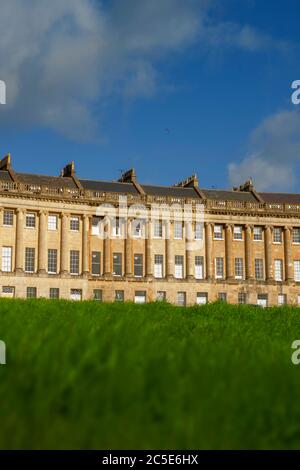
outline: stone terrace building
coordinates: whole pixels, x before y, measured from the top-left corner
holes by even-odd
[[[131,301],[140,302],[165,299],[176,304],[194,304],[221,299],[233,303],[272,305],[287,303],[300,305],[300,194],[260,193],[255,190],[251,181],[230,191],[200,189],[196,175],[173,187],[144,185],[137,181],[134,170],[130,170],[115,182],[86,180],[76,177],[73,163],[66,166],[59,177],[20,173],[13,171],[9,154],[0,163],[0,231],[1,235],[0,260],[1,275],[0,292],[2,296],[80,299],[92,299],[106,301]],[[155,203],[167,208],[176,204],[176,215],[185,204],[191,207],[189,221],[165,219],[163,215],[149,221],[145,215]],[[120,198],[131,208],[135,206],[135,216],[124,217],[120,212],[111,224],[105,222],[108,216],[119,204]],[[204,221],[198,221],[195,208],[196,204],[204,209]],[[199,242],[190,250],[191,238]]]

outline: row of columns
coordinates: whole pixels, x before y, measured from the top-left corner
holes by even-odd
[[[266,280],[270,281],[274,280],[274,270],[272,253],[273,239],[273,227],[266,225],[264,228],[264,242],[265,274]],[[253,225],[245,224],[245,279],[254,279],[253,239],[252,235],[253,229]],[[226,277],[229,280],[234,277],[233,270],[232,244],[233,240],[233,224],[225,224],[225,255]],[[206,253],[206,268],[207,278],[212,279],[214,270],[212,254],[213,230],[213,223],[207,222],[209,223],[205,223]],[[292,280],[291,243],[291,228],[286,226],[284,228],[284,256],[285,280]]]
[[[39,230],[38,271],[45,274],[47,270],[47,212],[42,210],[39,214]],[[65,275],[69,270],[69,234],[70,214],[64,212],[61,217],[61,245],[60,272]],[[25,209],[17,209],[16,244],[16,272],[23,271],[24,251],[24,225]],[[245,279],[254,279],[254,271],[252,225],[245,225]],[[211,280],[214,276],[214,267],[212,254],[213,238],[213,223],[206,221],[205,226],[206,279]],[[266,280],[274,280],[274,272],[272,258],[272,226],[264,226],[264,245]],[[166,277],[170,278],[174,277],[174,227],[173,222],[168,222],[168,235],[165,241],[166,265]],[[226,278],[230,280],[234,277],[233,268],[232,246],[233,238],[233,224],[225,224],[225,256]],[[83,274],[89,274],[89,242],[90,216],[84,214],[83,219],[82,254],[82,268]],[[291,259],[291,230],[287,225],[284,229],[284,256],[285,280],[292,280]],[[152,240],[152,224],[148,224],[148,234],[145,247],[145,272],[146,276],[152,276],[154,263]],[[194,275],[194,252],[189,247],[191,223],[186,225],[186,277],[191,279]],[[131,276],[133,273],[133,246],[132,237],[127,236],[125,240],[125,274]],[[104,275],[111,275],[111,238],[107,235],[104,240]],[[129,220],[127,230],[131,229],[131,220]]]

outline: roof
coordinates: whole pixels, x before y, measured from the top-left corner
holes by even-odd
[[[258,202],[258,198],[254,196],[256,194],[261,198],[262,202],[276,204],[300,204],[300,194],[258,192],[247,190],[199,189],[192,186],[185,187],[179,186],[162,186],[147,184],[138,185],[131,181],[122,182],[118,181],[107,181],[84,179],[77,179],[74,174],[63,176],[53,176],[29,173],[15,172],[11,175],[7,168],[2,166],[0,170],[0,181],[9,182],[13,182],[12,178],[16,177],[16,182],[37,186],[43,186],[57,188],[77,189],[80,184],[84,190],[97,191],[105,193],[114,193],[139,195],[139,186],[146,195],[162,197],[170,197],[192,199],[201,199],[200,193],[207,199],[225,201]]]
[[[300,194],[282,193],[272,193],[260,192],[259,194],[262,199],[267,203],[276,203],[280,204],[284,203],[295,204],[300,204]]]

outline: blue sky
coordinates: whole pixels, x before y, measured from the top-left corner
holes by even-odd
[[[242,0],[185,0],[125,0],[97,1],[93,0],[11,1],[0,0],[0,78],[7,83],[7,106],[0,106],[0,131],[1,155],[11,152],[14,168],[18,171],[58,174],[65,163],[75,160],[77,174],[84,178],[111,180],[119,177],[122,170],[134,166],[141,183],[173,184],[196,172],[202,187],[233,187],[251,176],[259,190],[299,192],[300,130],[300,109],[291,103],[291,82],[300,78],[300,57],[299,6],[297,0]]]

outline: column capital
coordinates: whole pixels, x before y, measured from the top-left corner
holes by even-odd
[[[274,227],[271,225],[264,225],[264,229],[267,230],[268,230],[272,231]]]
[[[43,210],[39,210],[39,214],[40,216],[45,215],[49,214],[47,213],[49,212],[45,209],[41,209]]]
[[[247,223],[246,225],[245,223],[245,228],[248,229],[252,230],[254,226],[255,225],[251,224]]]
[[[26,211],[26,209],[24,208],[17,208],[16,211],[17,214],[24,214]]]

